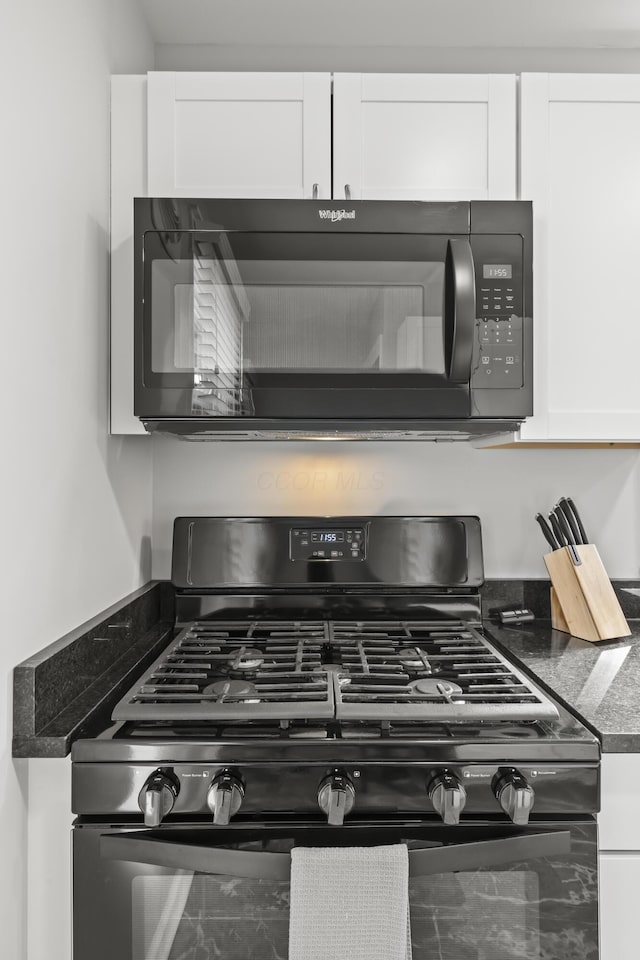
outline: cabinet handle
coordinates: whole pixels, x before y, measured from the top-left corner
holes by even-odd
[[[319,184],[314,182],[313,187],[312,198],[317,201],[319,194]]]
[[[346,183],[344,188],[345,192],[345,197],[347,200],[351,200],[351,188],[350,184]]]

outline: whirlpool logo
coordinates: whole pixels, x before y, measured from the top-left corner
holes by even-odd
[[[341,209],[343,210],[320,210],[318,211],[320,219],[329,220],[332,222],[338,222],[344,220],[356,220],[356,209],[350,210]]]

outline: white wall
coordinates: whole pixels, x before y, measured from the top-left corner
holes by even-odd
[[[582,513],[588,533],[598,546],[610,576],[618,578],[640,577],[640,454],[637,449],[528,449],[480,450],[463,443],[382,442],[304,443],[191,443],[165,437],[153,438],[154,503],[153,508],[154,577],[170,576],[171,524],[177,515],[316,515],[469,513],[480,515],[483,527],[486,576],[491,577],[547,577],[542,558],[547,546],[534,519],[536,511],[548,511],[560,496],[572,496]]]
[[[323,46],[318,44],[289,42],[281,45],[228,43],[160,44],[156,45],[156,70],[225,70],[370,72],[518,73],[529,72],[640,72],[640,53],[637,49],[591,48],[480,47],[474,46],[448,47],[373,45],[346,45]],[[288,35],[285,24],[282,31],[283,38]],[[309,40],[313,40],[313,31],[309,30]]]
[[[16,960],[26,956],[25,906],[27,833],[26,796],[28,789],[26,765],[11,762],[11,672],[14,665],[145,582],[150,574],[151,447],[145,438],[107,438],[109,79],[112,72],[143,72],[153,67],[153,46],[135,5],[127,0],[26,0],[3,4],[0,37],[0,181],[3,186],[0,245],[2,349],[0,363],[2,549],[0,553],[0,608],[3,620],[0,653],[0,823],[0,955]],[[70,956],[69,942],[57,938],[40,956],[64,960]],[[68,871],[49,890],[56,895]],[[32,934],[43,918],[31,918]]]

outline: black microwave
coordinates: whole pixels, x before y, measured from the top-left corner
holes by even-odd
[[[139,198],[134,201],[134,294],[135,298],[134,409],[148,431],[170,432],[187,438],[460,439],[512,431],[532,412],[532,204],[523,201],[431,202]]]

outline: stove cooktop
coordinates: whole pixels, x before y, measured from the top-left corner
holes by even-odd
[[[358,816],[430,816],[435,811],[454,823],[438,799],[439,785],[465,798],[465,815],[501,815],[496,791],[503,782],[535,799],[537,815],[597,810],[599,749],[596,738],[510,659],[482,625],[480,595],[483,573],[479,518],[466,517],[178,518],[174,526],[172,580],[176,593],[176,632],[172,641],[115,706],[111,718],[101,715],[92,731],[72,745],[75,812],[90,816],[117,810],[144,816],[148,826],[157,823],[159,783],[179,784],[175,814],[214,816],[214,824],[229,822],[216,797],[243,797],[238,818],[288,816],[335,819],[336,810],[325,804],[327,789],[334,800],[352,789]]]
[[[461,621],[413,621],[257,620],[194,622],[186,627],[113,709],[113,719],[132,721],[277,721],[283,728],[295,720],[398,722],[406,721],[439,722],[525,721],[558,718],[558,709],[523,673],[511,664],[478,630]]]

